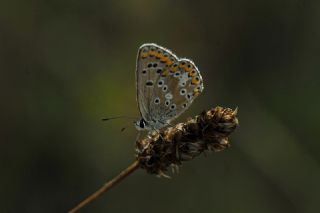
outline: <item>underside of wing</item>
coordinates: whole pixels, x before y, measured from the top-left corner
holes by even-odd
[[[168,50],[155,44],[150,43],[142,45],[139,49],[137,59],[136,77],[137,101],[138,105],[141,115],[146,121],[150,121],[152,118],[152,114],[158,99],[155,100],[155,93],[159,93],[156,90],[158,89],[157,85],[160,76],[166,68],[166,67],[171,65],[177,61],[177,57]]]
[[[166,126],[171,121],[186,110],[197,96],[203,91],[203,83],[202,78],[198,69],[192,61],[187,59],[179,59],[170,51],[162,47],[155,44],[145,44],[140,47],[138,52],[136,76],[137,80],[137,100],[141,116],[147,121],[153,121],[160,122],[159,126]]]
[[[167,81],[168,91],[165,95],[165,106],[168,108],[161,114],[161,118],[169,122],[176,118],[188,108],[197,96],[199,96],[203,90],[203,81],[199,71],[192,61],[187,59],[180,59],[175,63],[168,67],[168,71],[169,69],[168,76],[163,77],[171,79]]]

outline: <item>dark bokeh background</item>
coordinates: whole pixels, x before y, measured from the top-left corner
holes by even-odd
[[[180,120],[217,105],[234,108],[239,107],[240,126],[231,138],[233,147],[224,152],[200,157],[183,165],[179,175],[174,175],[171,180],[157,178],[139,170],[115,188],[86,208],[82,212],[225,212],[229,213],[250,212],[268,213],[273,212],[318,212],[320,197],[320,142],[318,137],[320,113],[320,73],[320,5],[320,1],[284,0],[258,1],[254,0],[174,1],[136,1],[96,0],[90,1],[68,0],[25,1],[9,0],[0,2],[0,170],[0,212],[65,212],[131,163],[134,159],[134,141],[137,131],[132,127],[120,134],[120,128],[128,124],[123,119],[103,124],[100,119],[104,116],[121,115],[138,115],[135,99],[135,63],[137,49],[143,43],[154,42],[171,49],[179,56],[193,59],[201,71],[205,84],[204,92]]]

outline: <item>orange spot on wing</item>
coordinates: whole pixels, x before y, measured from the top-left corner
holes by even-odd
[[[187,70],[185,69],[187,68],[185,64],[180,63],[179,66],[179,68]]]
[[[151,56],[155,56],[156,55],[156,51],[149,51],[149,55]]]
[[[163,62],[167,62],[169,58],[162,55],[160,57],[160,61]]]
[[[161,58],[160,56],[160,61],[163,62],[167,62],[168,61],[168,57],[166,57],[162,56]]]
[[[169,71],[168,70],[164,70],[161,74],[162,77],[165,77],[169,75]]]
[[[158,57],[158,59],[163,57],[164,56],[160,53],[156,53],[155,55],[157,59]]]
[[[171,65],[175,62],[169,60],[165,63],[170,66]]]
[[[199,84],[200,81],[199,78],[195,77],[193,77],[191,81],[192,86],[193,85],[195,85]]]
[[[193,90],[193,96],[196,97],[200,95],[201,93],[201,91],[197,88]]]
[[[173,67],[173,65],[170,69],[171,72],[173,73],[177,71],[178,67],[179,66]]]
[[[192,67],[189,67],[185,66],[185,71],[187,72],[191,72],[193,70]]]
[[[191,70],[193,71],[189,72],[189,77],[193,77],[196,76],[197,72],[195,70]]]
[[[148,53],[142,53],[141,56],[142,58],[146,58],[148,55]]]
[[[193,96],[196,97],[200,95],[200,91],[194,91]]]

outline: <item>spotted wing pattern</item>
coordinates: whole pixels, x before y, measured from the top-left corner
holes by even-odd
[[[137,100],[141,116],[149,123],[153,124],[152,128],[159,129],[167,125],[187,109],[193,101],[203,90],[203,83],[202,78],[198,69],[192,61],[188,59],[180,59],[167,49],[155,44],[143,44],[139,49],[137,59],[136,77],[137,93]]]

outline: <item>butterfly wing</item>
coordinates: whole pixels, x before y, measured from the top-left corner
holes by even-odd
[[[155,44],[144,44],[139,48],[138,53],[137,60],[136,77],[137,101],[140,112],[142,117],[147,121],[151,121],[153,117],[152,114],[156,108],[154,103],[153,105],[154,97],[159,94],[161,89],[155,85],[166,66],[175,63],[178,59],[171,52]],[[161,57],[158,55],[161,54]]]
[[[193,62],[187,59],[179,59],[170,51],[156,44],[145,44],[140,47],[138,52],[136,76],[137,80],[137,101],[141,115],[147,122],[152,123],[154,128],[158,129],[167,125],[174,119],[186,110],[197,96],[203,91],[203,83],[202,78],[198,69]]]
[[[168,87],[168,91],[165,95],[165,104],[167,108],[160,116],[161,118],[161,122],[165,122],[168,123],[173,120],[185,111],[192,103],[202,92],[204,88],[203,83],[202,77],[198,69],[192,61],[188,59],[179,59],[176,63],[172,64],[169,68],[169,75],[165,77]]]

